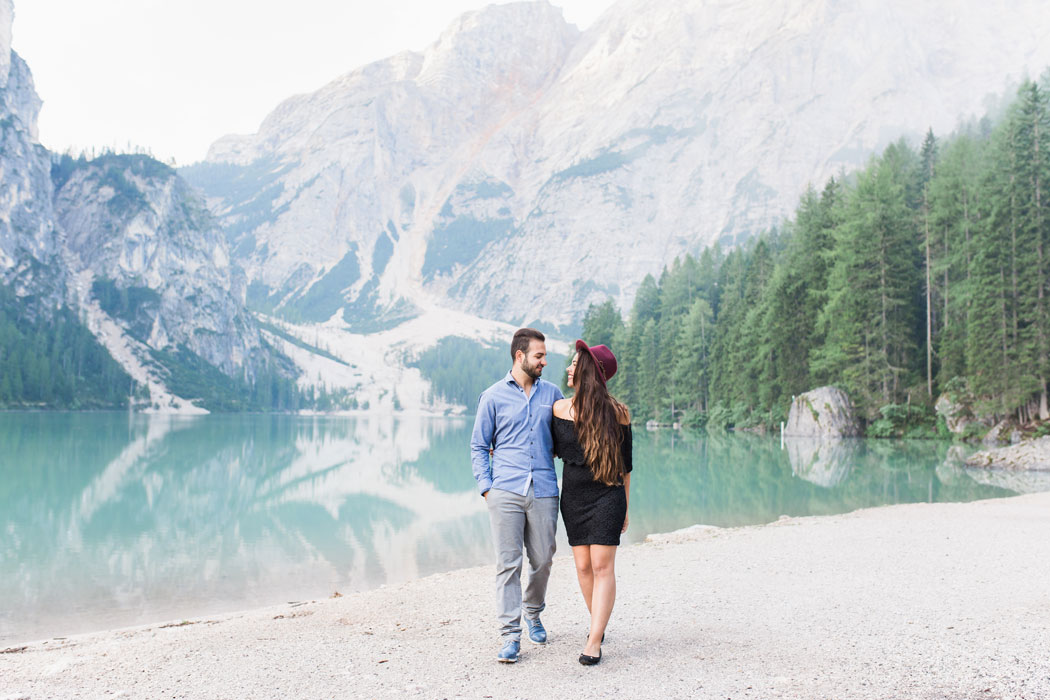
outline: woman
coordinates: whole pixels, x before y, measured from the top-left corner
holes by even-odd
[[[632,438],[628,408],[609,395],[606,384],[616,372],[616,358],[605,345],[589,347],[583,340],[577,340],[575,358],[567,370],[568,385],[576,391],[571,399],[562,399],[554,403],[552,426],[555,453],[564,461],[560,509],[575,562],[580,588],[591,616],[590,628],[585,648],[579,659],[582,665],[595,665],[601,660],[601,645],[615,599],[614,559],[621,535],[628,527],[627,513],[632,465]]]

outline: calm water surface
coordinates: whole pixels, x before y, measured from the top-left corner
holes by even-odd
[[[0,421],[0,645],[105,628],[192,617],[359,590],[462,567],[493,563],[487,513],[475,489],[469,462],[470,419],[304,417],[256,415],[165,417],[118,414],[4,414]],[[697,523],[725,526],[764,523],[785,515],[833,514],[876,505],[922,501],[966,501],[1044,488],[962,469],[963,448],[935,442],[850,441],[832,445],[743,435],[712,437],[637,431],[628,542]],[[559,552],[569,552],[562,531]]]

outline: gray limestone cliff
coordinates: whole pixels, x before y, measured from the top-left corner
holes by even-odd
[[[89,294],[135,338],[156,350],[188,349],[228,375],[252,377],[264,351],[256,325],[244,307],[245,284],[242,271],[230,263],[227,241],[194,191],[170,167],[143,155],[108,155],[91,160],[57,159],[55,167],[55,210],[64,235],[70,269],[83,302]]]
[[[462,270],[489,244],[501,243],[513,233],[515,213],[524,205],[504,181],[479,172],[474,161],[515,115],[526,113],[551,86],[580,34],[548,3],[512,3],[465,14],[422,53],[406,52],[348,73],[314,93],[291,98],[276,108],[254,136],[228,136],[213,144],[207,162],[181,171],[204,191],[231,238],[235,255],[250,277],[249,301],[256,310],[275,311],[293,321],[324,321],[336,316],[356,330],[403,318],[456,281]]]
[[[60,235],[55,226],[53,209],[49,154],[37,141],[37,117],[41,103],[35,92],[31,75],[27,65],[18,55],[8,50],[6,70],[0,70],[0,166],[0,283],[13,286],[19,296],[31,298],[52,308],[61,303],[66,279],[60,263]]]
[[[14,10],[13,5],[13,0],[0,0],[0,88],[6,87],[7,80],[11,62],[11,48],[13,17]]]
[[[915,128],[947,134],[961,118],[985,112],[985,99],[1027,71],[1037,75],[1050,61],[1050,15],[1037,0],[1016,0],[1007,12],[995,4],[953,2],[790,0],[756,7],[746,0],[629,0],[615,4],[582,33],[545,1],[496,5],[462,15],[424,52],[406,52],[355,70],[312,93],[291,98],[275,108],[255,134],[225,137],[214,143],[206,162],[184,173],[206,192],[248,274],[250,303],[293,320],[334,320],[355,330],[435,305],[514,323],[572,324],[592,304],[611,297],[626,310],[644,276],[715,242],[735,244],[789,216],[808,182],[820,187],[828,177],[863,166],[871,153]]]

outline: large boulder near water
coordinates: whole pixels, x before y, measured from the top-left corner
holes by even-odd
[[[798,396],[793,400],[784,432],[785,437],[808,437],[831,438],[855,436],[861,434],[848,395],[837,387],[825,386]]]

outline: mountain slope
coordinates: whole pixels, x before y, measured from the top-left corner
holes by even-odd
[[[289,99],[274,111],[255,135],[227,137],[215,143],[206,162],[183,172],[208,194],[248,272],[250,303],[291,320],[346,322],[355,331],[390,325],[435,304],[512,322],[570,323],[592,302],[612,296],[626,306],[645,274],[657,272],[674,257],[718,241],[737,241],[775,223],[790,210],[807,184],[862,165],[873,151],[912,129],[950,130],[959,117],[979,112],[987,94],[1001,92],[1005,79],[1050,64],[1050,17],[1038,1],[1001,3],[790,1],[759,6],[743,0],[649,0],[618,3],[582,35],[545,2],[493,6],[461,17],[423,54],[405,53],[356,70],[312,94]]]
[[[63,158],[56,165],[55,213],[65,236],[68,265],[81,286],[81,305],[89,301],[82,296],[88,289],[110,315],[123,320],[131,336],[155,349],[184,346],[227,374],[253,374],[264,354],[254,322],[243,308],[244,284],[242,272],[230,264],[226,241],[201,203],[173,169],[142,155],[110,155],[91,160]]]
[[[471,162],[511,116],[529,108],[555,77],[579,33],[547,4],[519,3],[464,15],[424,54],[404,53],[348,74],[315,93],[286,100],[265,122],[255,137],[225,137],[212,147],[208,163],[181,171],[206,192],[252,282],[248,298],[258,310],[280,309],[291,320],[322,321],[343,310],[355,329],[392,315],[395,322],[412,313],[411,304],[426,304],[420,274],[433,221],[452,192],[470,180]],[[462,255],[453,253],[437,266],[447,266]],[[480,196],[486,196],[488,184],[479,182]]]
[[[56,307],[60,301],[66,277],[60,272],[60,238],[55,226],[51,200],[50,155],[37,141],[37,118],[41,103],[35,92],[30,72],[24,61],[10,50],[9,45],[0,44],[0,55],[7,55],[7,64],[0,64],[0,194],[0,283],[15,286],[20,296],[32,296],[46,307]]]

